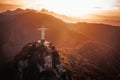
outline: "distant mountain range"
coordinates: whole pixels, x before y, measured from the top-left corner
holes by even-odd
[[[44,26],[49,29],[46,32],[46,40],[53,42],[60,51],[62,50],[61,55],[62,56],[66,59],[72,61],[70,60],[75,61],[70,58],[72,55],[76,62],[72,62],[76,64],[77,67],[81,65],[77,64],[77,60],[78,60],[78,64],[81,60],[80,57],[81,58],[88,61],[88,63],[85,61],[84,63],[90,66],[94,65],[95,70],[96,68],[105,74],[109,77],[109,79],[113,80],[111,77],[118,77],[119,77],[120,63],[119,65],[120,58],[119,60],[120,53],[119,55],[120,47],[120,28],[119,26],[115,26],[103,24],[91,23],[77,22],[79,23],[67,23],[62,20],[59,16],[63,16],[52,12],[48,12],[48,11],[44,9],[39,12],[37,12],[34,10],[27,9],[27,10],[18,9],[14,11],[7,11],[3,13],[0,14],[0,61],[1,65],[2,63],[7,62],[13,59],[16,54],[20,51],[23,46],[30,42],[36,41],[40,39],[40,31],[36,30],[42,26]],[[68,65],[69,69],[71,65],[73,70],[74,66],[70,62],[70,66]],[[92,69],[88,67],[90,70],[87,69],[89,72]],[[65,17],[69,19],[71,18],[67,17]],[[78,55],[79,58],[76,58],[77,56]],[[87,67],[83,69],[86,70]],[[111,76],[108,75],[114,75],[110,77]],[[111,70],[110,72],[108,71]]]
[[[57,13],[51,12],[45,9],[42,9],[42,10],[38,12],[46,14],[51,15],[64,21],[64,22],[71,23],[76,23],[81,21],[85,21],[81,18],[74,17],[70,17],[63,15]]]
[[[37,29],[42,26],[44,26],[48,28],[47,33],[47,37],[46,35],[47,40],[54,42],[54,43],[60,47],[66,47],[81,46],[83,42],[91,41],[91,40],[96,42],[110,47],[116,50],[119,50],[120,44],[119,45],[120,37],[120,29],[118,26],[114,26],[102,24],[88,23],[83,23],[81,22],[73,24],[74,23],[67,23],[58,18],[54,17],[54,13],[48,11],[44,9],[39,13],[34,10],[26,9],[28,10],[17,9],[14,11],[7,11],[3,13],[0,14],[0,28],[1,35],[0,33],[1,39],[0,44],[2,48],[7,46],[11,47],[15,46],[14,47],[17,48],[16,46],[23,46],[25,43],[33,41],[40,39],[40,33]],[[4,47],[3,45],[4,43]],[[16,48],[15,50],[17,50]],[[49,14],[51,15],[48,15]]]
[[[69,24],[66,23],[59,19],[47,14],[40,13],[29,10],[30,11],[26,10],[16,9],[18,10],[7,12],[9,11],[0,14],[0,22],[1,28],[0,32],[2,33],[1,36],[2,38],[0,42],[1,42],[2,50],[4,51],[7,51],[5,50],[2,49],[6,49],[8,48],[9,52],[12,53],[18,52],[23,45],[29,42],[35,41],[39,39],[40,39],[40,31],[36,30],[42,26],[44,26],[48,28],[46,35],[47,40],[51,41],[58,45],[59,47],[63,46],[61,47],[72,46],[70,45],[75,46],[80,42],[82,43],[82,42],[86,41],[86,37],[85,36],[81,34],[76,32],[69,28]],[[65,44],[65,43],[69,43],[70,44]],[[18,48],[15,46],[19,46]],[[7,55],[9,54],[5,52]],[[14,50],[15,52],[12,51]],[[71,41],[68,41],[69,40]],[[15,48],[12,48],[13,47]]]
[[[43,8],[42,10],[38,11],[37,11],[33,9],[28,9],[24,10],[19,8],[13,11],[8,10],[8,11],[2,13],[2,14],[7,15],[13,15],[20,14],[28,12],[33,12],[46,14],[51,15],[64,21],[70,23],[76,23],[82,20],[83,19],[78,18],[80,19],[74,17],[70,17],[63,15],[52,12],[49,11]]]
[[[8,10],[2,13],[4,15],[14,15],[21,14],[29,12],[37,12],[37,11],[32,9],[28,9],[24,10],[20,8],[15,9],[17,10],[12,11]]]

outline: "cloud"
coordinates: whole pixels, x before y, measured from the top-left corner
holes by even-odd
[[[116,4],[114,6],[119,9],[120,9],[120,0],[116,0]]]
[[[119,12],[120,14],[120,10],[110,10],[112,11],[107,11],[103,13],[97,14],[92,14],[91,17],[94,17],[96,22],[99,22],[107,24],[115,25],[120,26],[120,17]],[[93,20],[93,22],[94,22],[94,21]]]
[[[10,4],[0,3],[0,12],[2,12],[8,10],[12,10],[22,6],[23,5],[18,5]]]
[[[101,15],[96,15],[96,17],[102,20],[110,21],[117,22],[119,21],[120,23],[120,16],[118,15],[119,16],[114,16],[113,14],[113,16]]]
[[[102,9],[102,7],[95,6],[95,7],[92,8],[98,9]]]
[[[120,4],[116,4],[118,5],[115,5],[115,8],[119,10],[120,10]]]

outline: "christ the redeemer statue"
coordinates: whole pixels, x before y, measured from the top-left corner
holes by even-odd
[[[41,40],[45,40],[45,30],[47,30],[47,27],[46,29],[43,25],[42,27],[37,30],[40,30],[41,32]]]

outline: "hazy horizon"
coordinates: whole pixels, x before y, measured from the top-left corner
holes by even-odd
[[[120,10],[120,1],[118,0],[96,0],[90,1],[86,0],[82,1],[84,0],[65,0],[67,1],[61,0],[57,0],[59,1],[53,0],[52,1],[46,0],[16,0],[18,1],[14,0],[11,1],[7,0],[0,0],[0,12],[3,12],[9,10],[14,10],[18,8],[27,9],[31,9],[40,10],[44,8],[50,11],[51,12],[52,12],[63,15],[70,17],[74,17],[78,19],[78,23],[79,21],[83,22],[87,22],[100,23],[110,24],[113,25],[120,26],[120,14],[119,16]]]

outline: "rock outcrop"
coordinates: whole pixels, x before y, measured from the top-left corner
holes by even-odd
[[[72,80],[72,76],[70,71],[64,67],[64,66],[60,60],[59,52],[56,50],[55,46],[53,46],[51,42],[48,42],[44,40],[41,40],[39,41],[27,44],[15,58],[15,64],[18,76],[18,79],[21,80]]]

